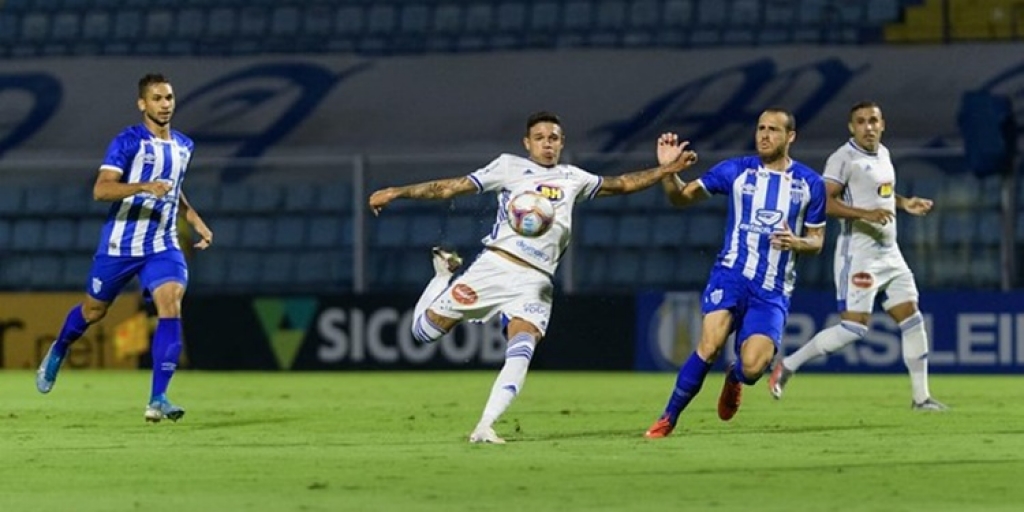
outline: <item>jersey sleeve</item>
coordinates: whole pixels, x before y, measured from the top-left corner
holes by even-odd
[[[827,160],[823,174],[824,179],[846,186],[849,180],[850,169],[844,151],[840,150],[833,153]]]
[[[711,195],[726,195],[731,193],[732,185],[741,167],[736,159],[731,159],[720,162],[709,170],[696,181]]]
[[[479,193],[500,189],[508,173],[509,163],[508,154],[502,154],[487,165],[469,174],[468,177],[476,186]]]
[[[603,182],[603,178],[579,168],[574,168],[576,177],[580,183],[579,192],[576,197],[576,202],[594,199],[599,191]]]
[[[123,174],[125,170],[130,168],[131,162],[138,150],[139,145],[139,141],[137,137],[131,137],[129,131],[125,131],[113,139],[108,147],[104,160],[100,167],[101,170],[110,170],[119,172]]]
[[[826,222],[826,200],[827,194],[824,180],[820,179],[813,179],[810,184],[810,197],[804,222],[805,227],[816,228],[824,226]]]

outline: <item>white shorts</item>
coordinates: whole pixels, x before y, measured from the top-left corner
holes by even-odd
[[[428,307],[439,315],[452,319],[485,322],[499,312],[509,319],[520,318],[530,323],[539,330],[542,335],[546,332],[552,307],[553,285],[549,276],[534,268],[520,265],[504,258],[486,249],[467,269],[465,273],[455,279]]]
[[[919,294],[912,272],[897,248],[893,248],[864,251],[851,251],[845,254],[838,250],[834,261],[834,270],[839,310],[862,313],[871,313],[878,293],[883,292],[882,308],[887,311],[898,304],[918,301]]]

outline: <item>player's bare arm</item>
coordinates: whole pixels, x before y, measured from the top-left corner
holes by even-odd
[[[932,208],[934,204],[932,200],[918,197],[911,197],[909,198],[896,194],[896,206],[910,214],[916,216],[923,216],[928,214]]]
[[[837,182],[826,180],[826,189],[827,195],[826,210],[826,214],[831,217],[853,219],[859,219],[884,225],[891,221],[895,216],[895,212],[883,208],[875,209],[866,209],[858,208],[848,205],[840,199],[845,189],[845,186]]]
[[[179,196],[179,211],[183,213],[187,222],[191,225],[193,230],[199,237],[199,241],[195,243],[193,247],[202,250],[208,248],[213,243],[213,233],[187,199],[183,190]]]
[[[94,185],[94,201],[118,201],[140,193],[149,193],[158,198],[165,196],[171,189],[171,184],[166,181],[157,181],[141,183],[120,183],[121,172],[101,169]]]
[[[437,200],[445,200],[455,196],[476,193],[477,189],[474,183],[467,177],[462,177],[438,180],[413,184],[406,186],[385,188],[374,192],[370,197],[368,203],[374,214],[378,215],[381,210],[392,201],[399,198]]]
[[[771,235],[771,244],[773,248],[780,250],[785,250],[803,253],[820,253],[824,242],[824,226],[818,227],[807,227],[805,235],[801,237],[796,236],[790,229],[787,223],[783,223],[782,226]]]
[[[689,182],[684,182],[678,175],[674,175],[661,179],[663,189],[671,204],[678,207],[685,207],[704,200],[710,196],[704,188],[696,180]]]
[[[657,144],[658,167],[611,177],[604,177],[598,196],[604,196],[634,193],[650,187],[665,178],[671,177],[693,165],[698,160],[696,152],[685,149],[690,144],[686,141],[679,141],[677,135],[672,133],[664,133],[659,138]]]

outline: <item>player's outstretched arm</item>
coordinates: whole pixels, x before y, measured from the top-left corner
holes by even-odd
[[[840,200],[846,186],[837,182],[826,180],[826,214],[831,217],[851,219],[858,219],[880,224],[886,224],[894,218],[895,212],[883,208],[875,209],[864,209],[851,206]]]
[[[685,141],[679,141],[675,133],[665,133],[660,136],[657,143],[658,167],[616,176],[604,177],[597,195],[602,196],[629,194],[643,190],[652,186],[664,178],[671,177],[693,165],[698,160],[696,152],[686,149],[689,143]]]
[[[119,201],[142,192],[149,193],[158,198],[165,196],[172,189],[169,181],[157,181],[141,183],[120,183],[121,173],[111,170],[101,169],[94,185],[93,193],[95,201]]]
[[[199,241],[194,244],[195,248],[203,250],[212,245],[213,237],[212,231],[205,223],[199,214],[192,206],[185,195],[183,190],[179,196],[179,212],[183,213],[187,222],[192,226],[194,232],[200,237]]]
[[[437,200],[444,200],[460,195],[464,195],[477,192],[477,186],[467,177],[460,177],[419,183],[398,187],[389,187],[375,191],[368,200],[368,205],[376,216],[383,208],[392,201],[399,198]]]
[[[902,209],[908,213],[915,216],[923,216],[928,214],[932,208],[934,204],[932,200],[918,197],[911,197],[909,198],[896,194],[896,207]]]
[[[709,197],[708,193],[696,180],[689,182],[684,182],[678,175],[674,175],[661,179],[663,189],[671,204],[678,207],[685,207],[701,201]]]

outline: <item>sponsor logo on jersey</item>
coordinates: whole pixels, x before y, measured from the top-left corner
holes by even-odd
[[[851,277],[851,281],[854,286],[861,288],[870,288],[873,284],[873,277],[870,273],[864,272],[860,272],[855,274]]]
[[[890,182],[886,182],[879,185],[877,191],[879,196],[883,198],[888,198],[893,196],[894,192],[894,184]]]
[[[451,294],[454,300],[460,304],[465,305],[471,305],[477,302],[478,296],[476,292],[469,285],[459,283],[452,289]]]
[[[559,187],[553,185],[541,184],[536,187],[536,192],[552,201],[558,201],[564,198],[564,191]]]
[[[755,219],[757,223],[764,225],[774,225],[781,221],[784,215],[782,211],[778,210],[759,209],[755,213]]]
[[[756,186],[752,184],[747,183],[742,186],[742,192],[741,190],[742,195],[748,195],[753,196],[756,192]]]

